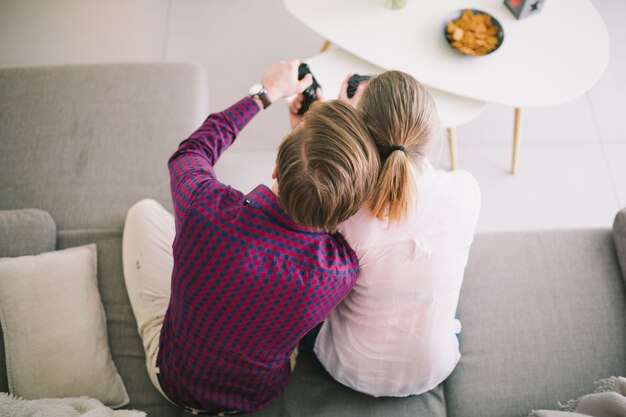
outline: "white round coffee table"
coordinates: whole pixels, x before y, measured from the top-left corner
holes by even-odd
[[[589,90],[603,73],[609,58],[609,39],[607,30],[599,14],[589,0],[547,0],[541,12],[517,21],[500,0],[408,0],[405,8],[398,10],[385,9],[385,0],[285,0],[286,7],[294,16],[332,43],[373,64],[386,69],[398,69],[411,74],[424,84],[445,91],[477,100],[508,105],[516,107],[516,122],[512,171],[515,171],[521,124],[522,108],[558,105],[574,99]],[[481,57],[466,57],[455,52],[446,43],[443,33],[444,19],[451,13],[462,8],[475,8],[491,13],[504,27],[504,41],[500,48],[492,54]]]
[[[342,82],[348,74],[372,75],[384,72],[385,69],[364,60],[336,46],[332,46],[319,54],[304,60],[309,66],[312,72],[322,87],[325,99],[337,98]],[[451,165],[451,169],[456,169],[457,164],[456,151],[456,127],[469,122],[481,114],[485,106],[484,102],[463,97],[429,87],[426,87],[434,99],[442,126],[447,128]]]

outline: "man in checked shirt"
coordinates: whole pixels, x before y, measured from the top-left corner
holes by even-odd
[[[131,303],[145,348],[148,372],[155,387],[171,402],[193,412],[222,413],[249,412],[264,408],[277,398],[291,377],[297,344],[306,333],[322,321],[352,288],[358,273],[357,258],[342,236],[336,232],[337,225],[357,212],[369,196],[377,177],[379,166],[378,154],[353,106],[337,101],[317,103],[306,113],[301,123],[283,139],[279,149],[273,177],[276,181],[271,189],[261,184],[247,195],[220,182],[212,169],[218,158],[233,142],[237,135],[258,112],[275,101],[302,92],[311,82],[311,76],[297,80],[299,61],[277,63],[265,73],[261,83],[250,88],[250,94],[222,112],[211,114],[197,131],[181,144],[169,161],[174,215],[170,214],[155,201],[143,200],[129,210],[123,237],[124,274]]]

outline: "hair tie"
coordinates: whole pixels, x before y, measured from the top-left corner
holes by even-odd
[[[405,147],[400,145],[392,145],[390,154],[391,153],[398,150],[405,152]]]

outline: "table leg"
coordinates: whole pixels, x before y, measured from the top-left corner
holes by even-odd
[[[326,52],[330,47],[331,46],[331,42],[327,40],[325,40],[320,50],[320,53]]]
[[[456,135],[456,128],[447,128],[448,134],[449,149],[450,157],[450,162],[451,170],[455,170],[457,166]]]
[[[521,137],[521,131],[523,116],[523,109],[519,108],[515,108],[514,129],[513,153],[512,160],[511,175],[516,173],[519,148],[519,144]]]

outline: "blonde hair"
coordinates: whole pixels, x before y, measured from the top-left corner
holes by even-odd
[[[279,148],[277,159],[277,179],[279,187],[279,200],[282,207],[289,216],[301,225],[335,232],[337,225],[356,213],[365,203],[370,196],[376,181],[380,164],[378,152],[371,140],[360,116],[353,107],[340,101],[335,100],[313,106],[305,115],[302,123],[286,136]]]
[[[437,137],[440,132],[439,123],[435,105],[429,92],[413,77],[400,71],[387,71],[373,78],[368,84],[358,105],[359,110],[381,157],[381,166],[378,180],[371,198],[368,203],[368,207],[377,218],[383,220],[389,206],[388,218],[390,222],[405,220],[417,198],[416,182],[411,165],[416,163],[424,157],[429,146]]]

